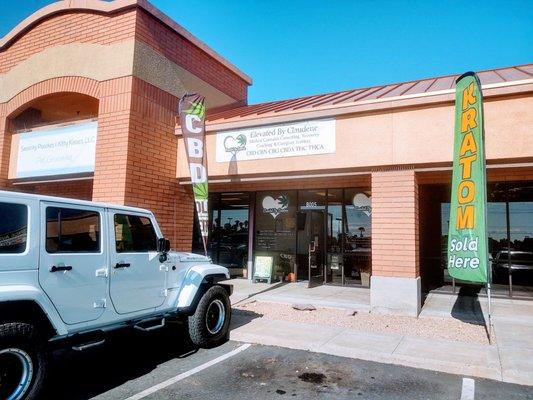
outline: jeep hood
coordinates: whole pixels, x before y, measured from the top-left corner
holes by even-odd
[[[207,257],[202,255],[192,253],[184,252],[180,252],[170,251],[168,254],[169,258],[177,262],[184,262],[207,263],[212,263],[211,257]]]

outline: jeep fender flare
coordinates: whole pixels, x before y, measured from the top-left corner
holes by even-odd
[[[224,267],[212,264],[200,264],[192,267],[188,270],[182,284],[177,303],[177,310],[183,312],[194,312],[195,305],[203,293],[205,287],[210,286],[224,280],[230,279],[229,271]]]
[[[56,332],[57,335],[66,335],[69,331],[61,319],[56,309],[48,297],[44,294],[42,290],[30,285],[9,285],[7,286],[0,286],[0,306],[9,307],[9,303],[26,302],[33,303],[39,307],[45,317]]]

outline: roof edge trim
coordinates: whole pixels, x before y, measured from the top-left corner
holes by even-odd
[[[253,84],[251,77],[246,74],[225,58],[219,54],[184,28],[146,0],[116,0],[109,2],[98,0],[61,0],[39,9],[29,16],[20,22],[0,40],[0,51],[12,43],[16,38],[39,22],[55,14],[72,11],[89,11],[106,14],[110,14],[130,8],[139,7],[141,8],[210,56],[244,80],[249,85]]]
[[[342,103],[334,105],[327,105],[310,108],[283,111],[275,114],[252,115],[226,120],[222,119],[206,120],[206,132],[210,133],[236,129],[270,125],[292,121],[313,119],[334,117],[345,114],[351,114],[359,111],[355,109],[363,106],[374,105],[379,108],[371,109],[374,111],[384,108],[395,108],[397,103],[401,101],[408,102],[402,105],[403,107],[415,105],[421,105],[416,100],[428,99],[428,104],[432,103],[432,98],[439,99],[438,102],[442,102],[441,96],[449,96],[449,101],[453,101],[453,96],[455,93],[455,88],[429,92],[419,93],[408,95],[395,96],[389,98],[365,100],[352,103]],[[511,89],[516,87],[525,86],[524,92],[530,92],[533,84],[533,78],[521,80],[481,85],[482,90],[486,90]],[[175,132],[178,136],[181,135],[181,129],[178,127]],[[318,116],[312,116],[313,113],[328,113]],[[485,98],[492,97],[493,93],[487,93]],[[267,118],[269,122],[260,123]],[[496,95],[502,95],[501,92]],[[276,120],[270,121],[271,118]]]

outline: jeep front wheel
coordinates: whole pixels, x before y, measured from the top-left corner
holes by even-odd
[[[199,347],[210,347],[218,345],[227,339],[231,315],[231,304],[226,290],[220,286],[213,286],[206,291],[201,298],[193,315],[189,317],[188,323],[189,327],[189,334],[192,342]]]
[[[45,354],[40,345],[33,326],[25,323],[6,323],[0,325],[0,399],[15,400],[30,400],[37,399],[43,383],[46,366],[46,359]]]

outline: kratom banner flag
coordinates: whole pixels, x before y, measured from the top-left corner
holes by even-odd
[[[452,185],[450,211],[448,243],[448,270],[450,275],[457,279],[468,281],[484,283],[488,282],[488,246],[486,228],[486,173],[485,162],[482,95],[480,83],[475,73],[469,72],[458,78],[456,84],[454,150]]]
[[[208,191],[207,168],[207,159],[205,151],[205,97],[195,94],[186,94],[180,99],[179,106],[180,124],[185,146],[193,189],[194,196],[199,225],[205,253],[207,256],[208,220]]]

